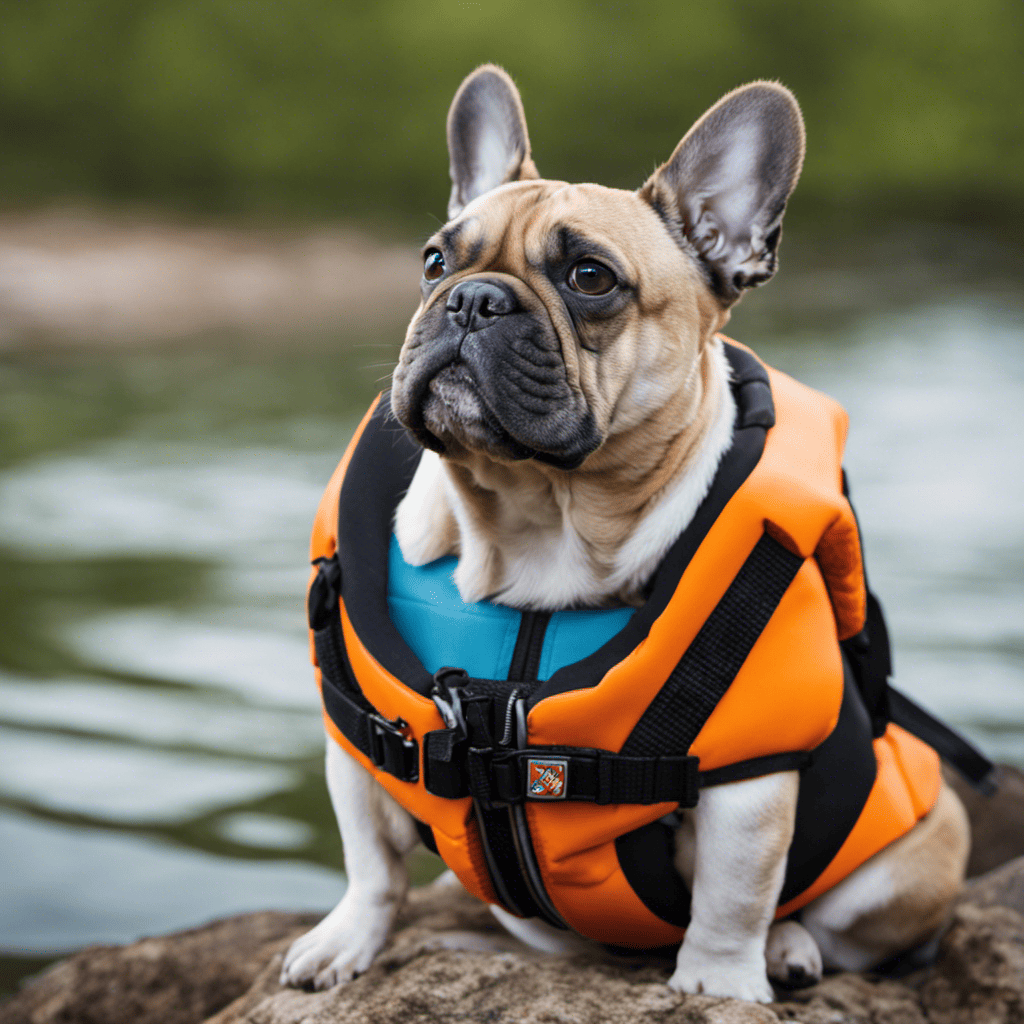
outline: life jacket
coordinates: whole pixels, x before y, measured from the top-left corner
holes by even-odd
[[[689,919],[690,893],[672,863],[680,810],[697,805],[702,788],[785,770],[801,773],[795,827],[777,914],[786,917],[834,885],[930,812],[941,787],[939,750],[957,760],[978,785],[987,787],[992,765],[962,739],[889,686],[888,640],[880,608],[866,585],[857,523],[847,495],[842,460],[848,418],[837,402],[762,364],[748,349],[725,343],[737,413],[732,442],[700,507],[655,571],[641,608],[540,613],[461,602],[448,578],[450,563],[418,568],[405,565],[391,531],[396,507],[411,482],[421,450],[390,415],[388,395],[379,396],[362,420],[320,503],[311,540],[313,567],[308,598],[312,654],[328,732],[416,819],[425,840],[478,898],[619,947],[652,948],[680,942]]]

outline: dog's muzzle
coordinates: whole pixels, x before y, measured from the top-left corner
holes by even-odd
[[[391,402],[396,416],[423,446],[444,454],[452,443],[500,458],[518,460],[534,458],[563,469],[576,469],[602,440],[584,396],[569,386],[559,338],[545,311],[527,308],[510,282],[496,277],[473,277],[459,282],[442,301],[434,302],[421,316],[407,342],[395,376]]]

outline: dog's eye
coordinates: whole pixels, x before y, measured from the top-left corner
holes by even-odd
[[[594,260],[580,260],[571,269],[568,276],[568,284],[574,290],[589,295],[602,295],[608,293],[616,286],[617,282],[615,275],[607,266]]]
[[[434,281],[440,278],[443,274],[445,270],[445,264],[443,255],[438,249],[429,249],[425,255],[423,274],[425,279],[429,281]]]

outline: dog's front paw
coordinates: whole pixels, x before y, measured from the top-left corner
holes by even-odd
[[[803,926],[793,920],[774,923],[769,930],[766,951],[767,971],[770,978],[784,986],[798,988],[809,986],[821,980],[823,968],[821,953],[815,940]]]
[[[669,987],[678,992],[734,998],[751,1002],[770,1003],[776,998],[766,976],[764,957],[752,957],[748,960],[722,956],[707,955],[697,950],[688,951],[685,941],[675,971],[668,982]]]
[[[281,984],[298,987],[311,986],[319,991],[344,983],[367,970],[386,940],[394,915],[384,908],[343,898],[337,907],[312,930],[295,941],[286,954],[280,978]]]

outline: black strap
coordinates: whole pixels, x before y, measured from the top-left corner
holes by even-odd
[[[924,741],[961,774],[970,785],[984,795],[992,795],[997,789],[994,764],[963,736],[939,720],[891,685],[892,665],[890,640],[881,604],[868,585],[865,567],[866,615],[864,628],[853,637],[841,643],[871,719],[873,736],[878,739],[891,721]],[[848,481],[844,470],[842,491],[849,501],[850,495]]]
[[[959,733],[933,716],[900,691],[890,686],[887,690],[891,721],[926,742],[946,761],[957,769],[972,786],[984,795],[991,795],[996,792],[995,765]]]
[[[887,627],[880,603],[874,594],[868,589],[865,576],[866,600],[865,624],[861,631],[841,643],[850,663],[855,680],[871,719],[873,737],[877,738],[884,734],[890,720],[889,695],[889,679],[892,674],[891,651]]]
[[[344,736],[377,767],[404,781],[415,782],[419,777],[419,744],[403,735],[407,725],[400,719],[392,721],[379,714],[363,695],[355,683],[345,652],[338,602],[340,593],[340,568],[335,557],[317,559],[318,572],[310,588],[307,609],[322,681],[322,696],[326,713]]]
[[[622,749],[623,754],[646,755],[667,751],[686,753],[736,676],[803,563],[804,559],[764,533],[740,569],[730,586],[628,738]]]
[[[924,741],[961,774],[970,785],[986,796],[996,792],[995,765],[963,736],[934,716],[889,683],[892,670],[889,637],[880,602],[869,589],[867,593],[867,613],[864,630],[842,644],[851,666],[857,685],[871,718],[873,738],[883,735],[889,723],[893,722]]]
[[[842,643],[857,685],[871,719],[873,737],[877,738],[884,734],[889,723],[893,722],[919,738],[936,750],[940,757],[959,771],[971,786],[987,796],[996,791],[995,765],[964,737],[928,712],[890,684],[892,666],[889,636],[881,605],[876,596],[868,589],[865,626],[860,633]]]
[[[805,768],[810,756],[802,751],[755,759],[701,773],[698,759],[688,755],[688,749],[736,675],[804,561],[765,532],[619,753],[572,747],[530,747],[524,750],[495,749],[483,730],[443,729],[424,736],[424,782],[429,792],[449,799],[471,795],[483,805],[520,803],[526,800],[559,800],[643,804],[674,802],[683,807],[696,806],[700,785],[714,785],[778,771]],[[534,786],[546,770],[552,786]],[[471,689],[473,680],[463,680],[463,685]]]
[[[671,802],[690,808],[697,804],[700,775],[698,758],[686,755],[674,756],[632,757],[597,749],[556,746],[534,746],[521,750],[466,748],[459,757],[450,742],[449,729],[427,734],[424,743],[425,785],[430,793],[451,799],[471,795],[485,805],[564,800],[609,804],[651,804]]]
[[[700,772],[700,784],[701,788],[760,777],[784,771],[796,770],[801,771],[809,767],[813,760],[813,753],[805,751],[791,751],[751,759]]]
[[[402,733],[407,724],[401,719],[389,720],[375,713],[368,712],[347,694],[338,688],[329,677],[323,676],[324,684],[322,694],[325,708],[329,716],[345,737],[377,767],[404,781],[415,782],[419,779],[418,746],[415,740],[409,739]]]

